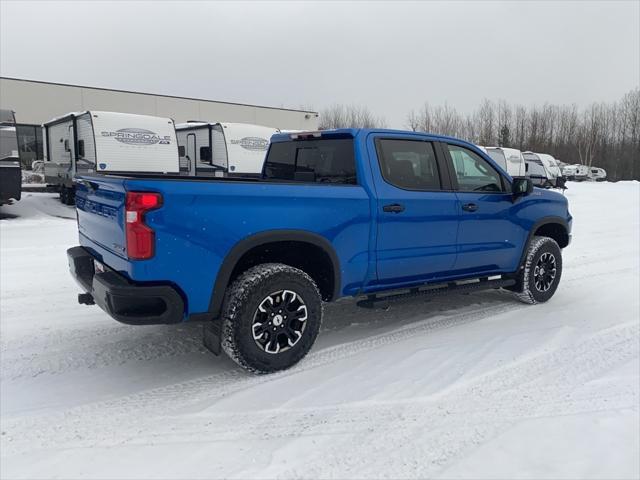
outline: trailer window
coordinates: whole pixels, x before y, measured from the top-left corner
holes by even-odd
[[[352,139],[322,139],[318,140],[281,142],[273,143],[269,149],[265,163],[264,172],[264,178],[292,181],[330,183],[337,184],[356,184],[356,176],[354,152]]]
[[[526,167],[526,171],[528,175],[535,176],[539,176],[547,178],[547,173],[545,168],[540,160],[536,157],[535,159],[530,157],[529,158],[525,157]]]
[[[209,163],[210,164],[212,159],[211,154],[211,148],[207,146],[201,146],[200,149],[200,161],[205,163]]]
[[[92,173],[95,171],[96,165],[96,155],[94,137],[93,127],[90,116],[86,114],[77,119],[76,126],[77,139],[76,146],[76,171],[81,174]]]
[[[16,128],[13,126],[0,126],[0,159],[2,159],[10,157],[14,157],[18,155],[18,147],[16,139]]]
[[[16,127],[18,148],[19,152],[19,157],[22,164],[23,168],[31,169],[32,161],[43,159],[42,135],[40,126],[18,124]]]

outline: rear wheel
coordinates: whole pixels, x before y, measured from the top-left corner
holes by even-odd
[[[516,278],[516,285],[510,288],[522,302],[532,304],[546,302],[553,296],[559,284],[562,271],[562,262],[561,249],[553,238],[537,236],[532,239],[528,248],[524,268],[520,270]]]
[[[68,205],[75,205],[75,189],[72,187],[60,186],[60,200],[63,204]]]
[[[240,275],[228,290],[223,309],[222,346],[224,350],[234,361],[247,370],[257,373],[269,373],[288,368],[296,364],[308,353],[318,334],[322,318],[322,303],[319,291],[313,280],[304,271],[282,264],[271,263],[255,266]]]

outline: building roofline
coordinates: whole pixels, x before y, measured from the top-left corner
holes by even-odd
[[[240,102],[232,102],[192,97],[185,97],[173,95],[151,93],[99,87],[44,81],[20,78],[0,76],[0,80],[9,80],[32,83],[61,86],[67,87],[84,88],[97,90],[133,94],[144,95],[194,101],[211,102],[223,104],[241,106],[276,110],[280,110],[296,112],[308,114],[319,115],[316,111],[274,107],[261,105],[238,103]]]

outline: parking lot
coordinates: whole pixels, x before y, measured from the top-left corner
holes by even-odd
[[[389,477],[398,478],[437,477],[598,477],[637,478],[639,474],[639,333],[640,183],[613,183],[570,183],[567,192],[574,221],[573,242],[564,252],[564,273],[558,292],[547,305],[525,306],[501,290],[394,304],[387,310],[363,310],[347,299],[327,307],[323,328],[311,354],[293,369],[268,376],[250,376],[225,357],[214,357],[201,344],[201,324],[135,327],[117,324],[98,308],[77,305],[77,289],[67,271],[66,248],[78,244],[74,210],[46,193],[25,193],[21,202],[0,208],[1,276],[1,473],[4,478],[72,477],[105,478]]]

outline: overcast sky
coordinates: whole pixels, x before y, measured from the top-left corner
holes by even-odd
[[[543,102],[588,104],[594,101],[614,101],[640,83],[640,1],[582,1],[558,2],[545,1],[361,2],[169,2],[45,2],[0,0],[1,35],[0,70],[3,76],[275,106],[321,108],[334,103],[351,103],[369,106],[377,114],[385,117],[390,127],[404,127],[407,113],[427,101],[433,104],[449,103],[464,112],[472,111],[484,97],[529,105]]]

